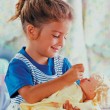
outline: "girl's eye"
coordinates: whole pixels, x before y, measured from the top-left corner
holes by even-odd
[[[61,36],[52,35],[54,36],[52,37],[58,38]],[[67,38],[65,35],[64,37],[65,41]]]
[[[59,38],[59,36],[52,35],[54,36],[52,37]]]

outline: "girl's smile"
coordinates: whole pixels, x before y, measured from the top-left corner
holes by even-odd
[[[37,33],[33,36],[37,38],[35,40],[31,40],[29,44],[27,49],[26,50],[29,55],[34,58],[40,58],[38,59],[42,58],[46,58],[46,59],[50,57],[54,57],[56,53],[58,53],[65,44],[66,36],[70,28],[70,23],[72,23],[68,20],[67,20],[63,22],[53,22],[46,24],[43,25],[43,28],[42,28],[40,33],[38,37],[37,27],[34,31],[34,33]],[[33,56],[34,54],[34,57]]]

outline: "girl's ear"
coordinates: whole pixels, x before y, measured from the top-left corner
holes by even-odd
[[[33,25],[29,24],[26,28],[27,37],[31,40],[36,40],[38,37],[38,32],[37,27],[36,29]]]

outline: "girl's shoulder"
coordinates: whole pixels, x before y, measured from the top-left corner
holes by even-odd
[[[10,68],[14,70],[16,70],[16,68],[24,68],[28,70],[28,68],[26,64],[23,60],[24,58],[23,59],[22,54],[17,53],[11,60],[9,63],[9,65],[8,69],[10,69]],[[20,57],[20,55],[21,55],[21,56]]]

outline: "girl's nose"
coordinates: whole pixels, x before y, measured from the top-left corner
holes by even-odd
[[[59,40],[59,44],[62,48],[65,44],[65,38],[63,37],[62,36]]]

